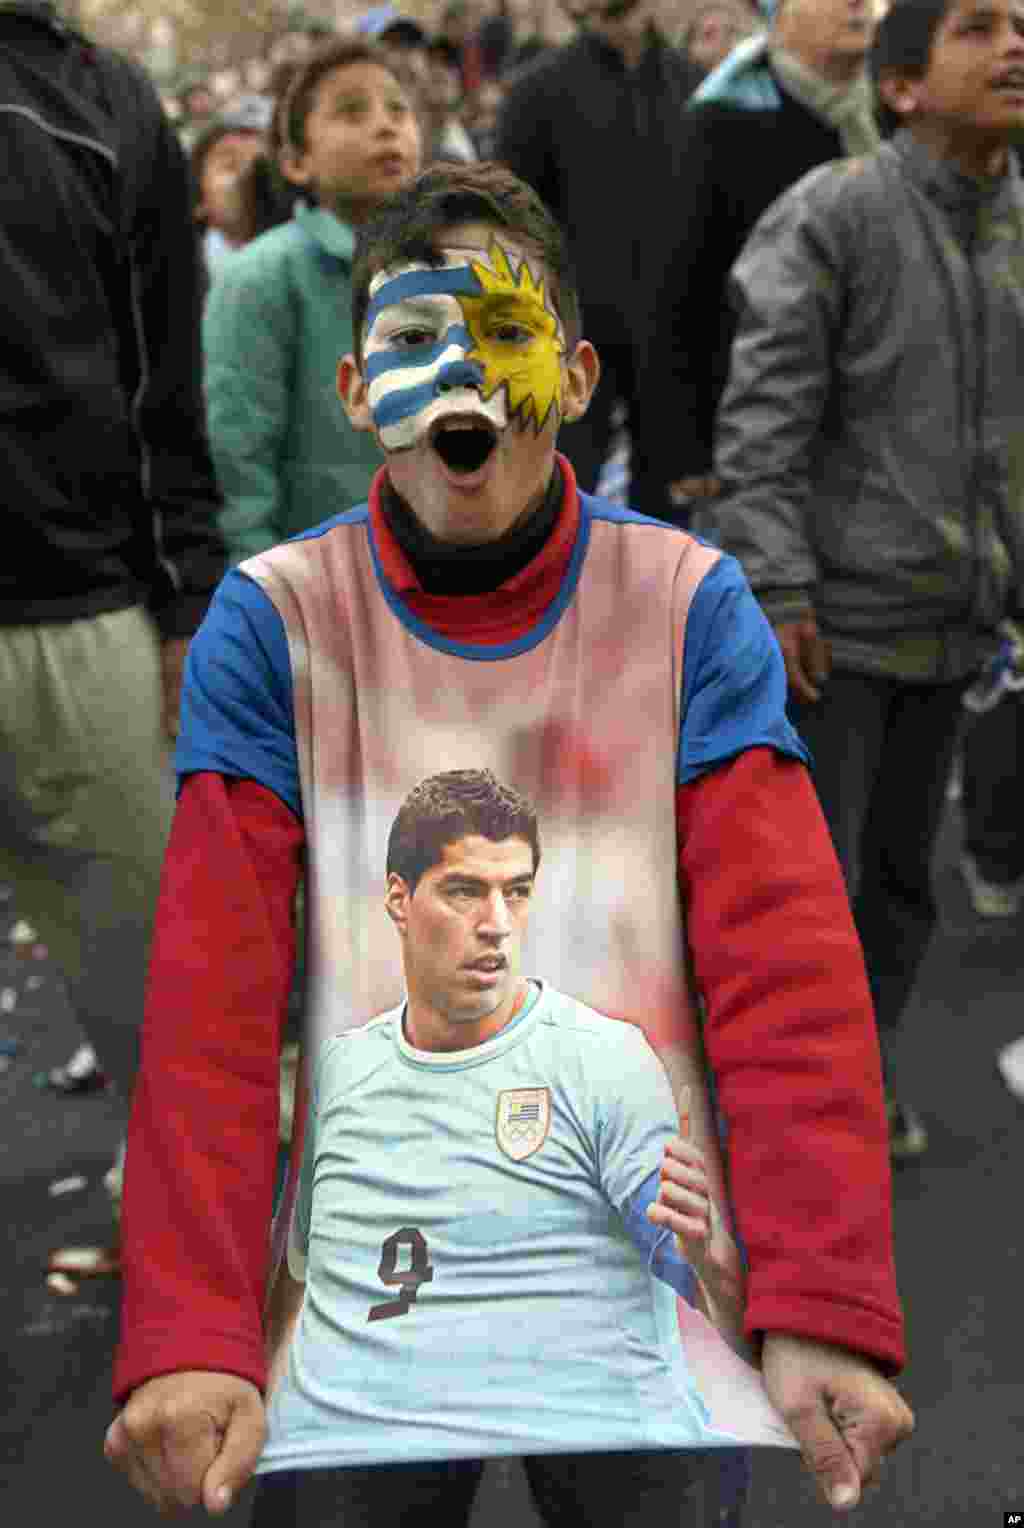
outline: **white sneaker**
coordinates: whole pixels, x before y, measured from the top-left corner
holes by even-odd
[[[103,1181],[110,1199],[115,1221],[119,1221],[123,1188],[124,1172],[126,1149],[126,1140],[122,1139],[114,1163],[104,1176]]]
[[[964,850],[960,858],[960,869],[968,890],[973,907],[979,916],[989,918],[1012,918],[1019,912],[1024,891],[1024,883],[1017,881],[1001,884],[987,881],[980,874],[976,860]]]
[[[1024,1101],[1024,1036],[1002,1049],[997,1055],[997,1066],[1010,1091],[1018,1098]]]

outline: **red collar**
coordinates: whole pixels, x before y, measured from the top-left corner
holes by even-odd
[[[528,565],[493,591],[478,595],[431,595],[424,592],[408,560],[389,529],[379,497],[387,468],[381,468],[374,478],[369,499],[370,527],[384,579],[410,611],[439,635],[451,640],[499,645],[526,636],[558,594],[571,559],[579,527],[580,511],[575,476],[568,460],[556,452],[556,462],[563,475],[564,491],[561,509],[549,540]]]

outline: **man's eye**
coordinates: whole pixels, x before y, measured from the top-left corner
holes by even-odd
[[[435,338],[433,331],[423,328],[406,328],[390,336],[389,343],[399,348],[413,348],[432,343]]]
[[[491,331],[491,337],[504,343],[517,344],[527,344],[533,339],[533,333],[527,326],[517,323],[507,322],[495,325]]]

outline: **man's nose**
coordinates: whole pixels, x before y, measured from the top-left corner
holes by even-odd
[[[479,389],[483,386],[484,378],[483,368],[477,363],[463,359],[448,362],[438,370],[435,385],[435,394],[439,396],[453,390],[467,388]]]
[[[487,901],[479,931],[495,937],[504,937],[511,931],[512,921],[506,898],[502,892],[495,892]]]

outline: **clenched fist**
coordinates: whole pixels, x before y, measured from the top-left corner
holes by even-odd
[[[106,1459],[126,1474],[133,1485],[159,1512],[168,1515],[202,1504],[211,1516],[224,1513],[251,1476],[263,1448],[267,1433],[264,1404],[259,1390],[250,1381],[228,1373],[187,1371],[155,1377],[136,1389],[107,1432],[104,1448]]]

